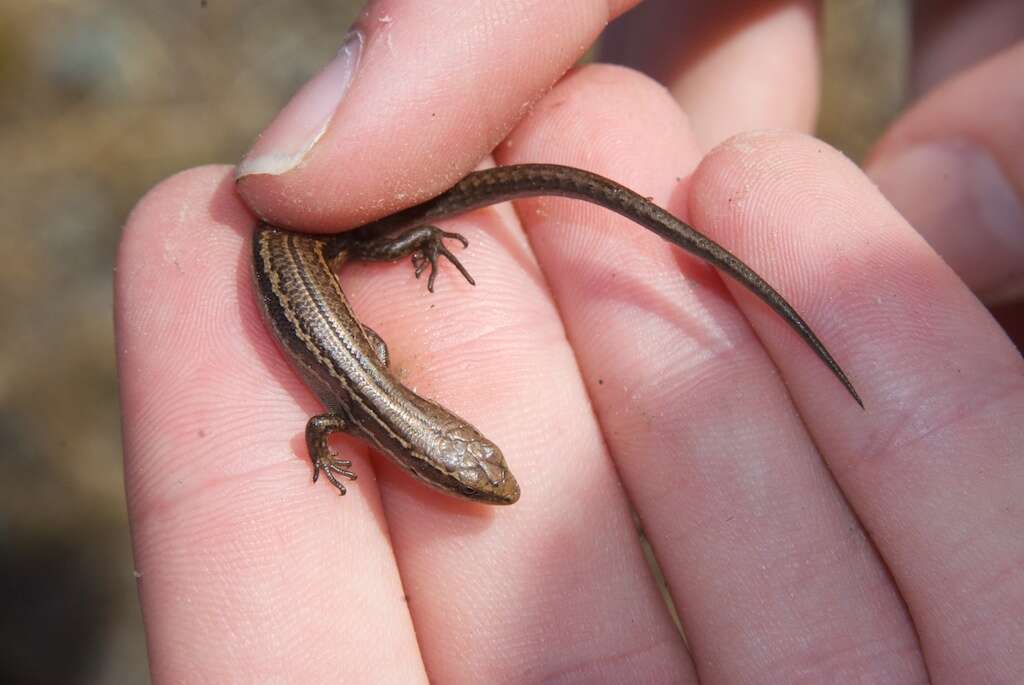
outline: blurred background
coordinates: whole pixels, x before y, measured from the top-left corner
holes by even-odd
[[[181,169],[207,163],[234,163],[290,95],[331,57],[362,3],[345,1],[137,0],[3,0],[0,4],[0,154],[9,161],[0,173],[0,294],[5,312],[0,348],[0,594],[0,683],[123,683],[148,681],[144,636],[136,592],[122,484],[120,432],[112,330],[112,266],[120,227],[132,206],[150,186]],[[820,134],[858,160],[903,102],[907,61],[908,9],[904,0],[836,0],[824,3],[825,78]]]

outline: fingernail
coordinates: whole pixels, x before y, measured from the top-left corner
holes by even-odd
[[[326,130],[346,92],[358,67],[364,42],[362,34],[357,30],[352,30],[346,36],[334,59],[300,89],[265,130],[236,168],[236,180],[251,174],[280,174],[296,167],[306,156]]]

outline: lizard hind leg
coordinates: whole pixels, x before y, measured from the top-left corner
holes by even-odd
[[[444,239],[455,240],[468,248],[468,240],[460,234],[445,231],[433,225],[420,225],[407,230],[395,236],[387,236],[352,245],[348,253],[348,258],[376,261],[390,261],[411,255],[416,277],[419,278],[429,265],[428,290],[432,292],[437,270],[439,257],[443,257],[450,261],[470,284],[475,285],[475,281],[458,259],[444,244]]]

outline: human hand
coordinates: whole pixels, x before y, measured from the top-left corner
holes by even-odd
[[[425,489],[354,441],[338,441],[361,477],[344,499],[310,482],[301,429],[319,406],[292,373],[263,327],[254,302],[246,248],[254,220],[236,194],[231,169],[203,168],[173,177],[140,202],[126,229],[117,267],[118,345],[125,419],[126,478],[154,679],[412,681],[602,680],[627,682],[904,680],[995,681],[1012,677],[1021,603],[1021,358],[968,289],[853,165],[818,141],[792,133],[743,134],[704,156],[710,143],[751,126],[749,108],[715,106],[716,92],[683,108],[706,117],[688,121],[661,87],[626,69],[594,65],[572,72],[523,114],[624,4],[544,3],[495,15],[496,2],[442,15],[425,3],[390,3],[364,17],[365,42],[356,78],[327,129],[296,169],[274,175],[254,173],[304,148],[290,133],[317,131],[313,109],[329,96],[306,91],[258,144],[238,190],[254,210],[280,224],[322,231],[361,223],[441,191],[493,147],[497,163],[554,162],[590,168],[652,197],[743,257],[794,303],[850,374],[868,407],[863,413],[771,310],[706,267],[604,211],[561,199],[538,199],[449,222],[471,242],[460,256],[478,280],[474,290],[446,268],[432,296],[405,265],[352,265],[342,280],[357,313],[386,339],[403,382],[468,418],[501,446],[524,491],[512,509],[484,509]],[[798,11],[750,19],[787,47],[789,82],[759,93],[759,126],[802,128],[813,119],[814,24]],[[688,645],[680,638],[645,562],[629,508],[636,509],[678,606]],[[715,47],[711,83],[756,72],[763,49],[737,52]]]

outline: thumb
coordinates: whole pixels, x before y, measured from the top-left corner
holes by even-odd
[[[238,168],[238,190],[251,209],[274,224],[311,230],[344,228],[374,219],[433,196],[465,175],[505,137],[530,106],[580,58],[611,19],[638,0],[496,0],[467,3],[436,3],[407,0],[373,1],[343,41],[337,57],[299,91],[260,137]]]

